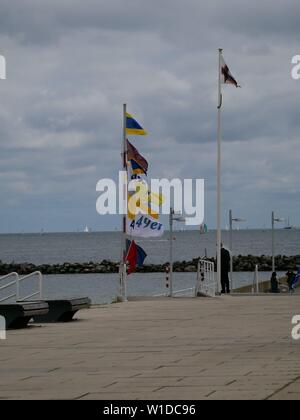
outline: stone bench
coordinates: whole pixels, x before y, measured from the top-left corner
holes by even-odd
[[[49,310],[47,314],[38,314],[33,317],[33,321],[36,323],[66,322],[68,322],[72,320],[77,311],[89,308],[91,304],[91,300],[87,297],[82,298],[63,299],[55,300],[48,300],[44,301],[49,305]]]
[[[14,329],[25,328],[30,320],[35,316],[44,316],[48,313],[49,309],[49,305],[43,301],[25,302],[19,302],[8,304],[0,304],[0,315],[5,318],[6,324],[6,329]]]

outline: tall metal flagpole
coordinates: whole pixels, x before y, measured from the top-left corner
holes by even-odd
[[[123,300],[127,302],[127,289],[126,284],[127,280],[126,263],[125,258],[126,260],[126,229],[127,213],[127,209],[125,203],[127,203],[127,183],[128,179],[127,172],[127,148],[126,123],[126,119],[127,105],[123,103],[123,134],[122,157],[122,161],[123,171],[125,175],[125,179],[123,183],[123,220],[121,250],[121,262],[120,273],[121,279],[120,277],[121,283],[121,295]]]
[[[170,263],[169,278],[169,286],[170,284],[169,295],[171,297],[173,297],[173,219],[174,211],[172,207],[170,208],[169,225],[169,253],[170,257],[169,265]]]
[[[274,232],[275,222],[275,215],[273,210],[271,215],[272,219],[272,225],[271,223],[272,229],[272,272],[275,272],[275,236]]]
[[[218,117],[217,140],[218,145],[217,160],[217,279],[219,286],[221,282],[221,110],[222,104],[221,81],[221,57],[223,49],[219,49],[219,65],[218,88]]]
[[[234,291],[233,282],[233,240],[232,236],[233,224],[233,220],[232,211],[230,208],[229,213],[229,238],[230,256],[230,284],[232,293]]]

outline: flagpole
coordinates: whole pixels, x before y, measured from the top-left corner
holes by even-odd
[[[219,64],[218,87],[218,119],[217,126],[218,124],[217,131],[217,150],[218,148],[217,155],[217,274],[218,288],[221,283],[221,222],[221,110],[222,104],[221,81],[221,57],[223,49],[219,49]]]
[[[126,229],[127,213],[127,209],[125,204],[127,201],[127,183],[128,179],[127,172],[127,148],[126,121],[127,105],[123,103],[123,133],[122,156],[122,165],[124,173],[126,178],[123,183],[123,214],[121,250],[121,266],[120,270],[121,276],[120,280],[121,286],[121,296],[123,301],[127,301],[127,289],[126,285],[127,279],[127,275],[125,267],[126,261],[125,262],[126,256]]]

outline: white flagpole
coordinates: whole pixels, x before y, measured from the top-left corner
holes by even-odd
[[[218,88],[218,117],[217,140],[218,145],[217,160],[217,277],[218,285],[222,284],[221,283],[221,239],[222,241],[221,234],[221,110],[222,104],[221,81],[221,61],[222,49],[219,49],[219,65]]]
[[[123,183],[123,189],[124,187],[123,196],[123,214],[122,229],[121,250],[120,273],[121,296],[123,301],[127,301],[127,275],[125,266],[126,264],[126,235],[127,209],[125,203],[127,203],[127,193],[128,195],[127,186],[127,178],[128,180],[127,171],[127,147],[126,124],[126,119],[127,105],[123,103],[123,133],[122,156],[122,167],[125,174],[126,178]]]

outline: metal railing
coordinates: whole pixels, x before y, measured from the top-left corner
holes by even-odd
[[[16,279],[15,280],[0,287],[0,293],[5,290],[13,286],[18,284],[19,277],[18,273],[14,272],[10,273],[1,277],[0,276],[0,281],[5,280],[10,277],[16,277]],[[5,297],[0,299],[0,302],[4,302],[13,298],[16,298],[17,300],[17,292],[18,288],[16,285],[16,292]]]
[[[201,258],[198,262],[197,271],[197,280],[195,290],[195,296],[201,295],[215,297],[218,290],[218,284],[216,283],[214,269],[214,263]]]
[[[173,290],[172,296],[180,295],[185,296],[195,296],[195,287],[191,287],[193,288],[189,288],[178,290]],[[166,293],[162,293],[153,295],[153,297],[170,297],[169,292],[164,292]]]
[[[36,271],[34,272],[19,278],[17,282],[17,300],[20,301],[24,301],[32,298],[36,296],[39,296],[40,299],[42,299],[43,285],[43,277],[41,272],[40,271]],[[22,298],[20,298],[20,283],[27,279],[28,279],[34,276],[38,276],[39,280],[39,289],[38,291],[26,296]]]
[[[176,296],[176,295],[178,296],[182,295],[180,296],[195,296],[195,287],[191,287],[193,288],[189,288],[178,290],[173,291],[173,295]]]
[[[41,271],[36,271],[30,274],[20,277],[18,273],[14,272],[8,274],[0,277],[0,283],[10,277],[15,277],[15,280],[8,283],[0,287],[0,293],[5,290],[14,286],[15,286],[15,292],[7,296],[0,298],[0,303],[8,301],[13,298],[15,298],[15,301],[25,301],[34,297],[39,296],[40,299],[42,299],[43,291],[43,277]],[[26,296],[21,298],[20,293],[20,284],[26,280],[34,276],[38,276],[39,280],[39,285],[38,290]]]
[[[200,295],[204,296],[215,297],[218,292],[219,292],[219,288],[215,278],[214,267],[214,263],[205,259],[206,258],[200,258],[198,262],[196,279],[196,283],[195,287],[188,288],[179,290],[172,290],[172,296],[196,296],[196,297]],[[163,297],[170,296],[169,291],[153,295],[153,297]]]

